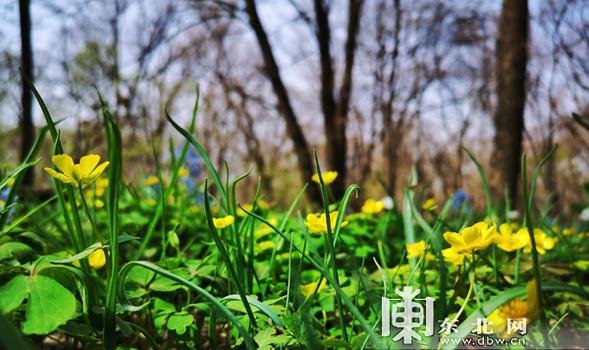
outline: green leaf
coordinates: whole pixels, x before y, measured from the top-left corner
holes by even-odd
[[[361,333],[361,334],[352,338],[351,345],[352,349],[359,349],[363,348],[365,342],[369,335],[365,333]]]
[[[158,298],[154,298],[153,312],[155,313],[159,313],[159,311],[163,311],[168,314],[175,312],[176,310],[175,306],[171,303],[162,299]]]
[[[69,320],[75,316],[76,308],[76,300],[73,294],[67,289],[51,278],[40,275],[36,275],[31,277],[27,277],[27,281],[29,293],[28,304],[26,315],[26,321],[23,322],[22,329],[24,334],[46,334],[55,330],[59,325],[64,324]]]
[[[134,333],[132,328],[131,328],[127,322],[118,317],[116,317],[116,321],[120,328],[121,332],[124,335],[122,336],[128,337],[132,334]]]
[[[145,287],[152,281],[155,276],[155,274],[151,271],[147,269],[141,267],[137,267],[133,269],[128,273],[128,278],[136,282],[142,286]]]
[[[324,347],[333,348],[338,348],[351,349],[351,345],[346,342],[340,339],[328,339],[321,342]]]
[[[97,250],[101,248],[101,243],[95,243],[87,248],[81,252],[71,257],[66,259],[56,260],[52,261],[55,263],[68,263],[83,259],[87,257],[93,253]]]
[[[273,323],[279,327],[283,327],[284,325],[282,321],[277,314],[273,311],[266,305],[260,302],[259,301],[248,296],[247,299],[250,304],[254,307],[258,308],[262,312],[272,319]],[[235,306],[239,306],[241,311],[246,312],[244,305],[239,295],[229,295],[221,300],[235,300],[238,302],[229,302],[228,305],[231,303]],[[257,310],[252,310],[255,312]]]
[[[33,259],[37,254],[32,248],[25,244],[18,242],[8,242],[0,246],[0,261],[6,259],[12,258],[13,256],[22,264],[33,260]]]
[[[4,313],[8,313],[16,308],[21,305],[25,298],[28,290],[27,276],[22,275],[18,275],[0,288],[0,295],[2,296],[0,299],[0,308]]]
[[[580,125],[584,128],[589,131],[589,123],[578,114],[576,113],[572,113],[573,119]]]
[[[147,292],[144,288],[142,288],[137,282],[131,281],[126,281],[124,285],[125,291],[127,298],[132,299],[138,298],[148,293]]]
[[[149,284],[148,289],[151,290],[165,292],[174,291],[181,288],[181,286],[177,283],[176,282],[166,278],[158,275],[155,280],[151,283]]]
[[[118,240],[120,245],[120,243],[123,243],[129,241],[135,240],[139,240],[142,238],[133,236],[125,235],[121,235]]]
[[[254,338],[259,347],[258,350],[269,350],[273,349],[272,344],[284,344],[288,340],[288,336],[284,334],[279,335],[275,335],[276,333],[276,329],[272,327],[263,330],[257,334]]]
[[[168,329],[175,330],[177,334],[182,334],[186,332],[188,326],[194,323],[194,316],[187,312],[181,312],[179,313],[173,313],[168,320],[167,325]]]

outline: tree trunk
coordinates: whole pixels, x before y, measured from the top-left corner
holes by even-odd
[[[357,35],[359,30],[360,24],[361,11],[363,0],[350,0],[347,33],[347,38],[345,46],[345,64],[342,81],[340,88],[339,99],[336,109],[335,118],[333,121],[333,141],[327,144],[334,147],[332,153],[328,153],[333,168],[342,174],[340,182],[336,182],[336,186],[333,193],[339,198],[343,197],[346,189],[347,169],[347,141],[346,130],[350,105],[352,85],[352,75],[357,45]]]
[[[494,118],[494,123],[496,130],[493,153],[491,159],[491,165],[495,199],[503,198],[503,190],[507,188],[512,203],[517,203],[518,185],[521,163],[522,145],[524,122],[524,112],[526,97],[525,84],[527,57],[527,50],[529,15],[527,0],[504,0],[499,27],[499,35],[496,46],[497,62],[497,107]]]
[[[349,0],[347,36],[345,47],[345,65],[338,100],[334,97],[334,74],[332,58],[330,52],[330,46],[331,34],[326,5],[322,0],[314,0],[317,23],[317,38],[319,46],[321,69],[321,101],[324,117],[326,144],[326,153],[330,170],[338,172],[338,176],[331,186],[331,190],[336,198],[342,198],[346,190],[347,168],[347,139],[346,132],[352,84],[352,74],[357,44],[357,34],[359,30],[359,25],[363,0]]]
[[[397,178],[397,168],[401,142],[398,138],[402,135],[401,125],[397,125],[395,129],[393,126],[393,103],[396,96],[395,83],[396,76],[397,60],[399,53],[399,38],[401,27],[401,13],[400,0],[394,0],[395,16],[394,45],[392,56],[392,66],[388,81],[388,94],[387,99],[383,104],[382,109],[384,133],[383,142],[384,140],[383,154],[387,162],[387,173],[388,189],[395,200],[395,194]],[[402,124],[402,118],[397,122]]]
[[[276,62],[266,33],[259,18],[254,0],[246,0],[246,12],[248,13],[250,25],[254,31],[263,56],[265,70],[270,79],[278,100],[278,108],[282,115],[287,125],[287,130],[290,137],[293,142],[295,152],[297,156],[298,164],[301,175],[302,182],[307,183],[311,181],[311,178],[314,173],[314,167],[312,153],[294,112],[286,89],[281,78],[278,66]],[[308,198],[313,202],[318,204],[322,203],[321,193],[319,187],[315,184],[311,184],[306,191]]]
[[[320,97],[322,110],[324,117],[324,132],[326,139],[326,157],[328,161],[329,168],[322,171],[338,171],[338,177],[330,186],[333,193],[336,198],[341,198],[344,193],[344,189],[346,173],[346,168],[345,164],[346,154],[342,154],[342,139],[345,148],[345,122],[343,126],[343,138],[342,135],[342,126],[336,115],[336,101],[334,95],[334,75],[332,58],[330,52],[330,46],[331,36],[326,5],[323,0],[315,0],[314,5],[317,25],[316,36],[319,48],[321,73],[321,86]]]
[[[30,4],[29,0],[19,0],[21,38],[21,66],[24,73],[28,76],[31,81],[34,81],[32,44],[31,35]],[[21,130],[22,139],[21,148],[21,161],[25,160],[31,149],[35,140],[35,129],[33,121],[32,109],[33,105],[33,99],[32,92],[25,79],[22,79],[22,94],[21,99],[22,107]],[[35,178],[34,167],[30,167],[27,171],[23,180],[23,184],[27,186],[33,186]]]

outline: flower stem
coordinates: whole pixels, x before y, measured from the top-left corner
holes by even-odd
[[[465,309],[466,306],[471,296],[473,290],[474,282],[475,271],[475,267],[473,266],[470,278],[470,284],[469,289],[466,296],[463,304],[454,318],[453,322],[447,327],[451,327],[454,323],[460,316]],[[442,341],[452,332],[444,332],[444,334],[439,344],[438,349],[439,350],[444,342]],[[474,263],[474,251],[473,253],[473,265]]]
[[[515,278],[514,284],[517,285],[519,284],[520,266],[520,258],[522,251],[522,249],[518,249],[516,252],[515,270],[514,275],[514,280]]]
[[[88,218],[90,222],[94,232],[98,240],[102,243],[106,243],[106,241],[103,237],[98,230],[96,225],[93,219],[91,214],[82,188],[80,188],[80,194],[85,211]]]

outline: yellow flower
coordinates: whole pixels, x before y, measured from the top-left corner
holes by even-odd
[[[328,172],[322,173],[322,176],[324,184],[327,185],[331,184],[337,177],[338,174],[337,171],[330,171]],[[320,180],[318,174],[314,174],[311,179],[315,182],[320,183]]]
[[[148,186],[152,186],[159,183],[159,178],[155,176],[152,176],[150,177],[144,181],[144,185]]]
[[[154,206],[158,203],[153,199],[149,198],[149,199],[144,200],[143,203],[150,206]]]
[[[516,334],[520,329],[509,330],[512,332],[508,332],[508,326],[507,328],[508,319],[525,319],[526,325],[528,325],[539,318],[541,313],[537,293],[537,288],[535,278],[528,283],[526,288],[527,300],[525,301],[518,298],[514,299],[503,305],[491,313],[487,319],[490,329],[498,336],[502,338],[509,338]]]
[[[326,280],[323,276],[322,279],[320,283],[318,289],[317,286],[317,282],[313,282],[309,284],[304,285],[300,285],[299,288],[301,292],[305,297],[309,297],[310,295],[314,294],[316,288],[317,288],[317,294],[320,294],[322,290],[326,283]]]
[[[97,155],[88,155],[81,158],[79,164],[74,164],[73,160],[68,154],[62,154],[51,157],[53,162],[62,173],[57,172],[51,168],[44,168],[48,173],[62,182],[77,187],[84,185],[88,185],[95,181],[109,164],[108,160],[100,165],[98,165],[101,156]]]
[[[230,225],[234,222],[234,217],[230,215],[229,215],[222,218],[216,219],[218,218],[213,218],[213,221],[214,225],[217,229],[221,229],[226,227]]]
[[[105,265],[106,261],[105,255],[103,249],[99,249],[90,254],[88,258],[90,267],[93,269],[99,269],[103,267]]]
[[[13,179],[15,178],[11,178],[7,183],[6,186],[9,187],[13,185],[15,180]]]
[[[268,210],[270,207],[269,203],[261,199],[258,202],[257,206],[261,209],[266,210]]]
[[[518,223],[516,222],[514,222],[510,224],[510,226],[512,230],[512,231],[516,231],[519,230],[520,227]]]
[[[453,249],[453,248],[450,248],[442,250],[443,257],[444,255],[444,260],[453,264],[456,266],[463,264],[465,257],[469,259],[472,259],[472,254],[464,253],[460,253]]]
[[[238,207],[236,212],[238,216],[244,217],[247,216],[247,213],[244,211],[251,212],[253,208],[254,207],[250,204],[245,204],[241,206],[245,209],[245,211],[242,209]]]
[[[96,196],[100,196],[99,197],[103,195],[105,190],[108,185],[109,181],[108,178],[101,178],[96,181]]]
[[[262,223],[259,228],[255,230],[254,234],[256,238],[257,239],[274,232],[274,230],[269,226],[266,223]],[[275,218],[270,218],[269,217],[268,222],[275,227],[278,227],[278,220]]]
[[[573,264],[573,265],[577,268],[583,271],[587,271],[589,268],[589,261],[578,261]]]
[[[503,223],[499,228],[500,233],[495,233],[494,237],[494,241],[500,249],[509,252],[522,248],[528,244],[529,240],[529,236],[526,230],[519,230],[514,235],[512,229],[509,224]]]
[[[99,199],[96,199],[95,204],[96,207],[98,208],[102,208],[104,206],[104,202]]]
[[[552,229],[552,231],[556,233],[560,231],[560,227],[558,226],[554,226]]]
[[[362,208],[361,209],[363,213],[370,214],[375,214],[380,212],[384,207],[384,203],[381,201],[376,201],[373,199],[369,199],[367,200],[366,200]]]
[[[326,216],[324,212],[319,218],[313,214],[307,214],[307,220],[305,223],[311,233],[319,233],[327,232]],[[334,232],[338,213],[336,210],[335,212],[330,213],[330,221],[331,231]],[[341,225],[341,228],[348,224],[348,221],[344,221]]]
[[[417,258],[421,257],[428,248],[430,246],[426,246],[426,242],[422,240],[422,241],[412,244],[406,244],[406,248],[408,255],[407,254],[407,259]]]
[[[483,222],[479,222],[472,226],[462,230],[461,234],[454,232],[446,232],[444,235],[445,240],[452,245],[452,248],[458,253],[471,253],[475,250],[485,249],[487,247],[492,243],[496,228],[495,224],[489,228],[487,223]]]
[[[534,236],[537,252],[542,255],[546,254],[546,250],[550,250],[553,249],[557,241],[557,238],[548,237],[545,232],[539,229],[534,229]],[[528,240],[527,244],[524,249],[524,252],[527,253],[531,252],[532,249],[531,240]],[[529,232],[527,228],[524,228],[525,232],[529,238]]]
[[[431,198],[426,201],[422,207],[425,210],[433,210],[437,208],[435,199],[433,198]]]
[[[270,249],[272,249],[275,247],[275,243],[272,241],[264,241],[256,244],[255,249],[257,251],[262,251]]]
[[[574,228],[568,228],[570,229],[566,229],[562,231],[563,236],[567,237],[572,235],[576,233],[576,229]]]
[[[76,260],[72,262],[75,266],[79,267],[81,266],[78,260]],[[69,258],[72,258],[72,256],[73,255],[69,254]]]
[[[185,177],[189,176],[190,173],[188,169],[184,168],[180,168],[178,172],[178,176],[181,177]]]
[[[86,196],[90,198],[94,196],[94,193],[96,193],[96,196],[99,197],[103,195],[105,191],[106,187],[108,187],[108,178],[100,178],[96,180],[95,185],[96,186],[95,191],[91,190],[87,190],[86,192]]]
[[[487,218],[489,217],[485,218],[484,222],[488,224],[493,223],[497,223],[498,221],[498,217],[494,216],[493,215],[491,219]]]

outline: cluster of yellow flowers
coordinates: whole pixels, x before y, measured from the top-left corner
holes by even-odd
[[[234,217],[230,215],[227,215],[227,216],[220,218],[213,218],[213,221],[214,225],[217,229],[221,229],[225,228],[230,225],[233,224],[234,220]]]
[[[512,225],[506,224],[502,224],[497,233],[496,225],[490,226],[485,222],[479,222],[472,226],[463,229],[461,233],[451,232],[446,232],[444,235],[445,240],[450,243],[451,247],[442,251],[445,261],[458,265],[462,264],[465,258],[472,260],[472,255],[474,251],[484,249],[493,243],[497,244],[498,247],[505,251],[510,252],[523,248],[524,253],[529,253],[532,249],[530,236],[527,228],[522,228],[514,233]],[[534,237],[538,253],[543,255],[554,247],[558,240],[558,238],[548,237],[546,233],[539,229],[534,229]],[[414,244],[407,244],[407,258],[419,258],[429,248],[423,240]]]
[[[384,202],[382,200],[376,201],[373,199],[367,199],[361,209],[363,213],[368,214],[376,214],[383,210],[385,206]]]
[[[462,264],[465,258],[471,260],[474,251],[487,248],[490,244],[495,243],[501,249],[508,252],[523,248],[525,253],[529,253],[532,249],[532,245],[528,229],[523,227],[514,233],[511,225],[505,223],[499,226],[499,233],[495,224],[489,227],[489,224],[485,222],[480,222],[470,227],[464,228],[460,234],[455,232],[446,232],[444,235],[445,240],[450,243],[451,247],[442,251],[445,260],[456,265]],[[557,238],[548,237],[545,232],[539,229],[534,229],[534,237],[537,250],[539,254],[544,255],[546,251],[552,249],[558,240]]]

